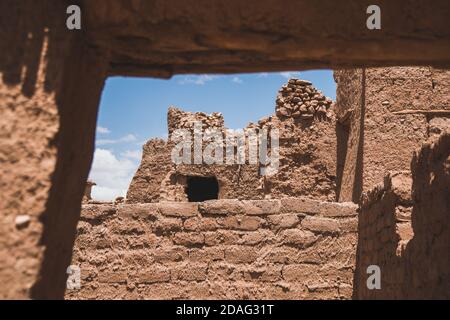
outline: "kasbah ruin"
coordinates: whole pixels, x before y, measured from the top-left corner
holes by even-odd
[[[352,10],[341,10],[339,18],[331,14],[339,9],[336,1],[286,1],[290,4],[274,11],[272,1],[261,1],[251,8],[239,1],[195,1],[76,1],[83,9],[83,33],[65,29],[66,1],[1,1],[0,6],[0,269],[0,299],[450,299],[450,23],[432,10],[450,13],[449,1],[437,1],[434,10],[420,0],[406,10],[388,1],[379,1],[397,19],[385,19],[382,32],[374,33],[358,26],[365,23],[355,12],[365,12],[361,1],[349,0]],[[106,77],[119,75],[168,78],[175,74],[277,71],[312,68],[333,68],[337,91],[336,102],[326,97],[313,83],[300,79],[291,79],[279,89],[272,114],[249,124],[247,129],[279,132],[278,169],[264,176],[264,164],[174,164],[170,156],[174,146],[170,136],[178,129],[192,130],[193,122],[200,122],[203,129],[226,130],[222,113],[183,112],[183,106],[167,107],[168,140],[152,139],[144,144],[141,162],[125,197],[109,203],[92,200],[90,194],[95,181],[86,182],[93,155],[98,104]],[[379,272],[380,282],[374,289],[367,281],[373,272]],[[78,269],[80,287],[68,286]],[[303,20],[296,19],[295,12],[309,12]]]

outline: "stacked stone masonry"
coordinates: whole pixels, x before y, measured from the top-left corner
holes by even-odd
[[[285,198],[280,200],[214,200],[201,203],[165,202],[145,204],[89,204],[83,206],[74,253],[73,264],[81,267],[82,290],[68,290],[65,297],[69,299],[274,299],[348,299],[352,298],[357,234],[356,204],[324,202],[302,198]]]

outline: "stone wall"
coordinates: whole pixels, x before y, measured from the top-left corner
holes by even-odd
[[[150,204],[130,204],[118,205],[108,204],[83,206],[72,264],[81,266],[82,290],[68,290],[65,297],[69,299],[248,299],[348,299],[352,297],[356,247],[356,205],[349,203],[332,203],[299,198],[286,198],[279,200],[260,200],[250,201],[228,200],[216,200],[199,203],[165,202]]]
[[[362,299],[450,299],[450,230],[449,226],[450,212],[449,192],[450,188],[450,130],[438,138],[426,144],[414,154],[412,162],[412,180],[409,173],[398,173],[387,176],[385,182],[363,196],[359,218],[357,270],[355,276],[355,298]],[[367,270],[368,265],[378,265],[381,269],[381,290],[368,290],[366,286]]]

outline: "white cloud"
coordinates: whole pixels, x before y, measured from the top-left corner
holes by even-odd
[[[97,133],[102,134],[108,134],[112,132],[108,129],[109,128],[99,126],[97,128]]]
[[[140,160],[142,156],[142,150],[128,150],[126,151],[121,153],[121,156],[125,158],[135,159]]]
[[[122,143],[133,142],[137,140],[137,138],[136,136],[132,134],[128,134],[118,139],[100,139],[96,141],[96,143],[98,146],[115,144]]]
[[[138,161],[133,161],[128,158],[118,158],[109,150],[97,148],[94,154],[94,159],[89,178],[97,184],[92,190],[92,195],[93,199],[106,201],[109,200],[113,200],[117,197],[121,196],[125,196],[129,185],[136,170],[139,164]]]
[[[259,73],[258,72],[257,77],[261,78],[265,78],[268,77],[268,73],[264,72],[263,73]]]
[[[238,77],[234,77],[232,80],[233,83],[242,84],[243,82],[243,80],[242,79]]]
[[[279,73],[279,75],[288,79],[292,78],[297,77],[299,76],[299,72],[283,72]]]
[[[209,82],[215,79],[219,78],[219,76],[215,75],[211,75],[203,74],[205,75],[191,76],[187,76],[185,77],[177,83],[184,85],[185,84],[203,85],[207,82]]]

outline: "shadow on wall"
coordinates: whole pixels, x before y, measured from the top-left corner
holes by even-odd
[[[359,203],[363,186],[364,145],[366,109],[366,69],[349,69],[343,70],[335,71],[334,76],[337,86],[337,90],[336,111],[337,115],[336,130],[337,143],[336,176],[336,200],[341,202],[350,201],[355,203]]]
[[[66,269],[70,263],[83,192],[93,155],[97,109],[106,71],[106,60],[85,47],[82,33],[67,33],[65,18],[66,2],[49,0],[35,1],[0,1],[0,72],[2,76],[0,83],[0,100],[5,103],[0,126],[7,130],[1,138],[1,146],[9,146],[12,140],[16,147],[7,150],[9,155],[2,164],[2,178],[6,181],[14,181],[0,199],[0,211],[5,212],[0,218],[0,223],[8,229],[16,215],[26,214],[31,218],[30,226],[23,230],[0,229],[1,241],[12,255],[1,262],[0,280],[11,282],[11,287],[2,293],[5,297],[57,298],[63,298],[67,278]],[[28,261],[22,267],[15,267],[18,260]]]
[[[419,151],[415,153],[411,164],[412,176],[412,198],[407,181],[399,175],[388,176],[383,186],[379,186],[363,197],[359,218],[358,237],[357,267],[354,284],[354,298],[359,299],[450,299],[450,206],[448,194],[450,187],[450,130],[434,143],[427,144]],[[381,269],[381,290],[369,290],[365,284],[369,275],[366,272],[368,265],[378,265]],[[411,218],[408,220],[408,214],[412,209]]]

